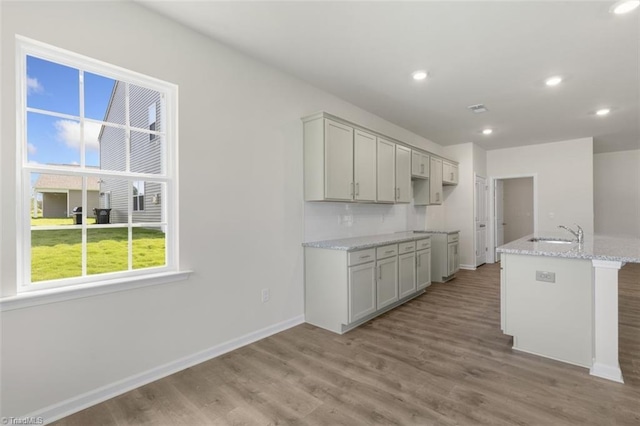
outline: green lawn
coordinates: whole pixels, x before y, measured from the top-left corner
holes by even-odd
[[[63,225],[60,230],[32,230],[32,282],[64,278],[81,276],[81,230],[65,229]],[[127,270],[128,264],[128,237],[126,228],[94,229],[87,228],[87,274],[96,274]],[[134,228],[132,232],[132,254],[133,268],[137,269],[165,265],[165,234],[159,230],[140,228]],[[47,225],[62,225],[65,219],[36,219],[39,225],[45,225],[42,221],[51,221]]]

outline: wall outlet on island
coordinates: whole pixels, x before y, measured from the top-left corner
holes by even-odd
[[[262,289],[261,293],[261,297],[262,303],[265,303],[269,301],[270,299],[270,292],[269,288],[264,288],[266,289]]]

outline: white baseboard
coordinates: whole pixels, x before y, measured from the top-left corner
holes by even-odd
[[[467,265],[461,264],[460,267],[460,269],[467,270],[475,271],[476,270],[476,266],[474,265]]]
[[[621,370],[619,366],[613,366],[595,362],[590,369],[590,374],[594,376],[606,379],[620,383],[624,383],[624,381]]]
[[[304,315],[295,317],[215,346],[149,370],[90,391],[23,416],[16,416],[16,418],[42,418],[45,425],[99,403],[117,396],[134,389],[185,369],[239,348],[295,326],[304,323]]]

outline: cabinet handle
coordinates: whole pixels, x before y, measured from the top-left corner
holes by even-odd
[[[364,256],[360,256],[360,259],[365,259],[371,257],[370,255],[366,255]]]
[[[486,225],[482,224],[480,224],[479,227],[482,228],[486,227]]]
[[[359,195],[359,183],[360,182],[356,183],[356,196]]]
[[[354,195],[354,184],[355,183],[351,182],[351,194],[350,192],[352,198]]]
[[[389,250],[384,252],[386,253],[384,254],[391,254],[395,252],[393,250]]]
[[[400,189],[398,186],[397,191],[397,200],[401,199],[400,198]]]
[[[424,164],[421,164],[421,173],[424,174]]]
[[[377,279],[382,280],[382,268],[381,270],[382,265],[380,265],[378,266],[379,272],[378,276],[379,278]]]
[[[417,262],[417,266],[420,267],[421,265],[421,256],[417,256],[416,258]]]
[[[452,171],[451,173],[451,180],[452,182],[454,178],[454,174]]]
[[[440,194],[438,191],[436,194],[436,201],[440,201]]]

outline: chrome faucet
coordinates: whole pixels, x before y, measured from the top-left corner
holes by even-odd
[[[563,225],[559,225],[558,228],[561,228],[566,230],[575,236],[578,243],[578,244],[582,245],[584,242],[584,232],[582,228],[579,225],[575,224],[577,228],[577,232],[568,227]]]

